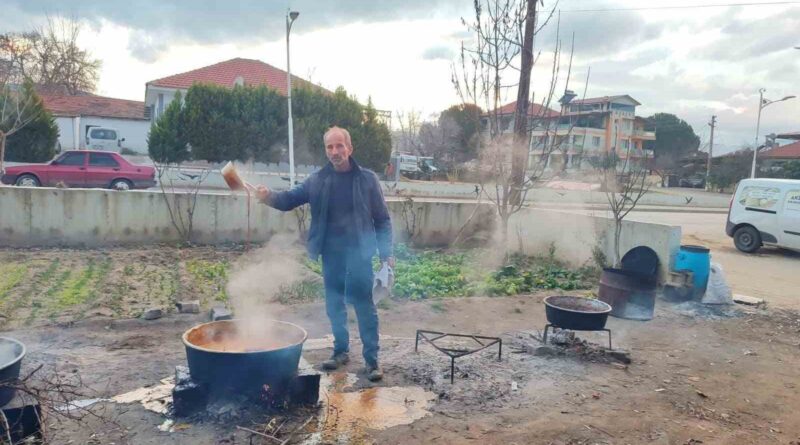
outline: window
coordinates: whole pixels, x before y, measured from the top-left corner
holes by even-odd
[[[592,139],[592,145],[596,147],[599,147],[600,145],[600,137],[598,136],[593,136]]]
[[[117,138],[116,132],[112,130],[97,129],[93,129],[90,133],[90,138],[95,139],[112,140],[116,140]]]
[[[64,155],[57,161],[57,165],[78,166],[83,166],[84,163],[85,153],[70,152]]]
[[[118,168],[119,165],[112,155],[105,153],[90,153],[89,162],[89,166],[102,167],[109,167]]]
[[[630,145],[628,140],[621,140],[622,144],[621,144],[623,149],[627,149],[626,150],[630,148]]]
[[[164,97],[163,93],[159,93],[158,95],[157,104],[157,117],[159,117],[163,114],[164,108]]]
[[[779,201],[780,189],[775,187],[753,186],[749,186],[744,188],[739,197],[739,203],[747,207],[753,207],[763,209],[772,209],[777,203]]]

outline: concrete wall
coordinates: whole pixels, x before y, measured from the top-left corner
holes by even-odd
[[[0,246],[22,247],[43,246],[92,246],[159,243],[181,241],[180,237],[173,223],[161,192],[137,191],[120,192],[105,190],[0,187]],[[446,246],[452,242],[465,221],[469,219],[477,205],[470,203],[398,202],[389,202],[396,240],[404,241],[412,237],[414,242],[424,246]],[[203,244],[212,244],[246,241],[248,232],[247,201],[246,195],[212,194],[199,194],[197,200],[194,220],[194,241]],[[253,202],[250,211],[250,240],[265,241],[273,234],[298,232],[298,212],[281,212]],[[463,236],[470,239],[480,231],[491,232],[494,214],[492,207],[484,206],[479,208]],[[178,193],[166,195],[177,212],[185,217],[190,201],[190,194]]]
[[[556,251],[556,257],[576,266],[591,264],[595,247],[599,248],[610,263],[614,257],[614,220],[607,218],[547,210],[533,209],[524,209],[510,218],[509,225],[509,244],[512,249],[528,254],[539,254],[547,252],[552,243]],[[630,249],[642,245],[652,248],[658,256],[660,261],[659,278],[662,283],[669,270],[673,268],[676,256],[680,247],[681,228],[676,226],[628,221],[624,221],[620,241],[620,257]]]
[[[89,247],[177,242],[182,239],[173,225],[164,195],[159,192],[141,191],[120,192],[107,190],[0,187],[0,246],[22,247],[45,246]],[[527,254],[539,255],[546,254],[551,244],[555,247],[556,257],[575,265],[591,264],[596,245],[610,261],[613,257],[613,221],[606,218],[538,209],[526,209],[512,216],[509,225],[509,242],[511,249]],[[441,202],[393,201],[388,203],[392,215],[395,241],[413,241],[416,245],[430,247],[449,246],[458,235],[462,241],[493,241],[497,231],[495,209],[487,204]],[[194,220],[194,243],[209,244],[246,241],[248,234],[247,199],[245,195],[215,194],[199,194],[197,200]],[[673,264],[680,245],[681,232],[680,227],[625,221],[621,239],[621,255],[637,245],[648,245],[658,254],[661,264],[660,274],[662,279]],[[266,241],[275,233],[298,233],[299,212],[281,212],[253,202],[250,208],[250,241]],[[172,205],[173,211],[185,217],[191,195],[184,193],[166,194]],[[308,214],[303,218],[308,228]]]

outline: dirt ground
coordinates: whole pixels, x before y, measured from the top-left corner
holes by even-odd
[[[627,366],[576,355],[541,356],[513,351],[513,339],[532,334],[545,325],[543,294],[495,298],[475,297],[416,302],[394,301],[380,309],[383,365],[387,376],[378,387],[421,387],[436,394],[426,416],[410,424],[369,431],[348,443],[457,444],[795,444],[800,443],[800,379],[796,376],[800,360],[800,313],[783,309],[740,307],[723,311],[658,301],[655,320],[640,322],[609,318],[615,346],[629,351],[633,362]],[[186,364],[180,333],[205,318],[201,315],[173,314],[159,320],[114,320],[102,315],[88,316],[67,325],[32,326],[1,333],[23,340],[29,347],[25,370],[41,364],[57,364],[60,372],[77,374],[103,398],[152,384],[172,374],[175,365]],[[95,432],[69,424],[56,428],[56,443],[135,444],[233,444],[260,443],[235,427],[245,420],[189,422],[173,433],[158,431],[165,418],[138,405],[103,404],[120,427],[92,423]],[[502,336],[506,341],[502,361],[490,350],[458,360],[454,385],[449,384],[449,361],[426,344],[413,353],[415,330],[424,329]],[[329,334],[322,302],[279,307],[275,317],[302,325],[313,339]],[[372,386],[361,375],[360,345],[356,344],[347,371],[357,375],[356,389]],[[316,365],[330,353],[330,348],[304,351],[304,358]],[[580,333],[580,337],[602,345],[606,338],[599,333]],[[310,432],[316,427],[313,422],[305,429]]]

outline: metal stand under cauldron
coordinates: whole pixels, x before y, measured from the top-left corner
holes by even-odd
[[[587,298],[571,296],[551,296],[544,299],[546,310],[546,316],[548,323],[545,327],[543,335],[543,343],[547,344],[548,331],[551,327],[565,330],[580,331],[604,331],[608,333],[609,343],[609,349],[612,349],[611,330],[605,327],[608,316],[612,309],[610,305],[601,301]]]

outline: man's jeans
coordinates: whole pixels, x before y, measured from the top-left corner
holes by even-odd
[[[322,265],[325,288],[326,308],[334,337],[334,353],[349,352],[348,316],[345,302],[353,305],[357,316],[359,331],[363,346],[362,354],[368,366],[376,366],[378,361],[379,341],[379,331],[377,310],[372,297],[373,275],[371,259],[364,259],[356,252],[350,253],[332,253],[322,252]]]

